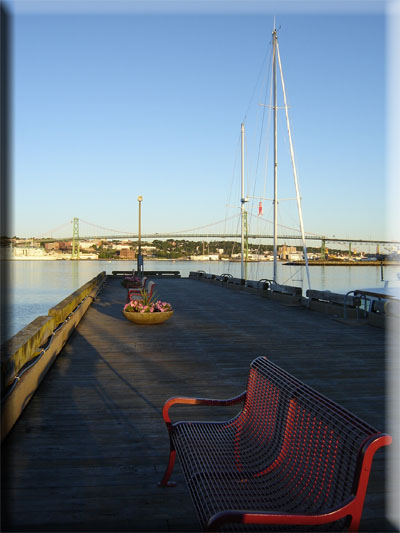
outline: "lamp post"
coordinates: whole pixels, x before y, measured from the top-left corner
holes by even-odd
[[[137,270],[139,274],[143,273],[143,258],[141,252],[141,201],[142,203],[143,198],[142,196],[138,196],[139,210],[139,215],[138,236],[138,247],[137,266]]]

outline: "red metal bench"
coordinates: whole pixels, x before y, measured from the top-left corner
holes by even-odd
[[[127,303],[132,300],[138,300],[142,299],[141,291],[146,290],[150,298],[153,294],[155,285],[155,282],[147,280],[147,278],[143,278],[146,280],[143,284],[141,288],[129,288],[127,294],[127,299],[126,301]]]
[[[391,437],[378,431],[346,410],[293,377],[263,356],[251,363],[247,390],[238,397],[227,400],[188,398],[171,398],[164,404],[163,415],[170,436],[170,459],[160,486],[174,485],[169,480],[177,454],[201,524],[206,531],[225,530],[248,530],[249,524],[263,524],[262,531],[268,530],[267,524],[286,525],[285,531],[296,525],[306,526],[304,531],[311,531],[313,525],[326,524],[317,530],[357,531],[359,525],[373,457],[377,449],[391,443]],[[231,420],[224,422],[170,422],[169,410],[173,404],[211,405],[231,405],[244,402],[242,411]]]

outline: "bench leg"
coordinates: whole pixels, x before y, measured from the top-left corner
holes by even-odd
[[[176,450],[172,449],[171,448],[170,453],[168,465],[163,478],[159,484],[157,484],[161,487],[172,486],[176,486],[176,482],[173,482],[169,481],[169,479],[172,473],[172,471],[174,467],[176,455]]]

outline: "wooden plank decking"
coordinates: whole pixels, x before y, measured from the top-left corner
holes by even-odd
[[[169,322],[158,326],[138,326],[125,320],[121,311],[127,293],[118,280],[110,280],[86,314],[3,446],[3,531],[199,531],[199,526],[178,465],[174,479],[179,482],[176,488],[160,489],[157,485],[164,471],[168,455],[168,438],[161,414],[162,405],[167,398],[176,394],[226,398],[238,394],[245,388],[249,362],[258,355],[266,355],[276,363],[381,430],[385,430],[385,332],[374,327],[345,325],[326,316],[301,307],[288,307],[255,295],[188,279],[160,279],[156,281],[159,296],[173,304],[176,313]],[[394,531],[385,519],[384,451],[378,451],[361,524],[361,531]],[[202,408],[185,407],[173,411],[178,419],[189,413],[189,418],[208,417]],[[217,410],[218,416],[227,417],[232,412]]]

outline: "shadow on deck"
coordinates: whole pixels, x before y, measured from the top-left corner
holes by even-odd
[[[385,430],[385,331],[371,327],[344,325],[324,315],[299,307],[286,307],[264,298],[187,279],[161,279],[156,282],[159,297],[172,303],[176,312],[170,321],[158,326],[138,326],[125,320],[121,311],[127,293],[118,280],[110,280],[86,314],[4,444],[3,515],[3,531],[199,531],[199,526],[178,463],[174,478],[178,483],[176,488],[162,489],[157,486],[166,466],[169,444],[161,413],[164,401],[175,394],[225,398],[238,394],[245,388],[250,360],[264,354],[277,364],[381,430]],[[385,520],[384,452],[379,452],[376,457],[366,500],[360,531],[394,531]],[[177,408],[172,413],[175,419],[188,416],[208,418],[204,408]],[[231,415],[232,411],[218,410],[221,419]]]

